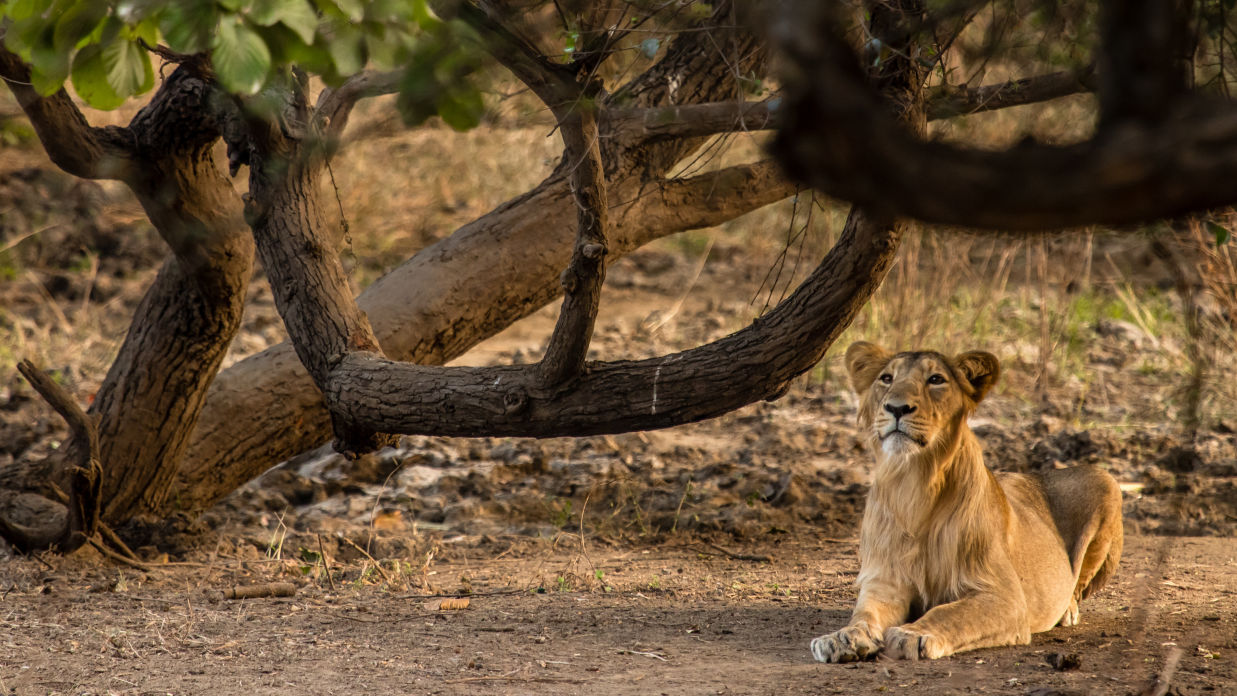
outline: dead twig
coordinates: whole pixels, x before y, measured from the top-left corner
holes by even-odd
[[[668,661],[666,657],[654,652],[631,650],[627,649],[619,650],[619,654],[627,654],[636,655],[654,658],[664,662]]]
[[[325,552],[321,534],[318,534],[317,536],[321,561],[325,570],[329,585],[332,591],[336,591],[336,586],[334,582],[331,569]]]
[[[347,537],[341,534],[337,537],[344,541],[366,557],[370,561],[372,562],[379,573],[388,585],[393,585],[390,578],[378,561],[373,558],[371,554]]]
[[[293,583],[283,582],[273,582],[255,585],[236,586],[224,591],[224,599],[248,599],[272,597],[289,597],[295,595],[297,588]]]
[[[57,547],[61,553],[71,552],[95,536],[99,525],[102,490],[102,471],[98,454],[99,448],[96,422],[86,414],[74,399],[46,373],[38,369],[30,360],[22,360],[17,368],[34,389],[65,421],[71,432],[71,438],[65,450],[65,460],[69,465],[69,494],[66,502],[67,512],[63,525],[32,529],[0,518],[0,535],[19,549],[27,553]]]
[[[522,594],[528,592],[528,590],[520,589],[508,589],[504,590],[500,590],[481,592],[425,594],[405,594],[394,597],[401,600],[408,599],[453,599],[483,597],[498,596]]]

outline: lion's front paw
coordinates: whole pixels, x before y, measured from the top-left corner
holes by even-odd
[[[811,641],[811,651],[816,661],[831,663],[842,663],[859,661],[873,656],[882,649],[879,637],[873,635],[865,625],[852,625],[828,635],[817,637]]]
[[[884,646],[882,654],[895,659],[917,660],[921,658],[928,659],[936,659],[949,654],[942,640],[935,635],[916,630],[907,626],[900,626],[887,629],[884,636]]]

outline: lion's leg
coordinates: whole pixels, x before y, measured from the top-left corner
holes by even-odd
[[[906,620],[909,611],[910,591],[890,584],[877,581],[870,581],[861,587],[856,607],[847,626],[833,633],[815,638],[810,642],[813,657],[820,662],[852,662],[873,657],[881,650],[882,636],[886,628]]]
[[[935,607],[914,623],[888,628],[885,632],[883,654],[898,659],[935,659],[969,649],[1027,643],[1030,639],[1030,628],[1026,618],[1025,602],[1020,597],[1012,598],[989,593],[979,593]]]

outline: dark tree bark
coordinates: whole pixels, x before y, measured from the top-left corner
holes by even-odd
[[[177,463],[189,445],[207,390],[239,325],[253,254],[253,243],[243,219],[238,196],[213,159],[212,147],[218,136],[210,87],[184,69],[174,71],[128,127],[91,128],[64,91],[43,99],[29,87],[29,70],[12,54],[0,48],[0,73],[26,112],[54,163],[82,178],[118,178],[134,191],[151,221],[173,252],[140,304],[117,357],[98,392],[89,412],[99,418],[99,457],[102,470],[103,521],[114,523],[162,509],[169,497]],[[0,488],[16,490],[58,479],[59,460],[29,468],[0,472]]]

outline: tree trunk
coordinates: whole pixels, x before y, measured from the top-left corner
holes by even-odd
[[[104,522],[114,523],[164,508],[178,463],[189,444],[208,388],[239,325],[254,249],[236,192],[213,158],[212,148],[219,135],[210,86],[183,68],[173,72],[127,127],[91,128],[65,92],[42,98],[29,87],[29,70],[12,54],[0,48],[0,70],[37,131],[52,160],[71,174],[88,178],[112,178],[124,181],[136,194],[151,221],[173,251],[140,304],[117,356],[89,410],[98,420]],[[48,461],[0,472],[0,489],[43,488],[66,477],[62,460],[54,456]]]

